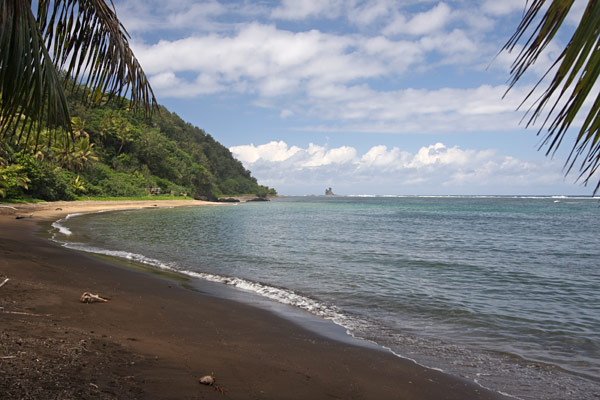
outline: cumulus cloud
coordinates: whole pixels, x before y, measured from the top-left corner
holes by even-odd
[[[170,41],[162,40],[153,45],[134,43],[135,51],[148,74],[153,75],[169,71],[176,74],[185,72],[211,75],[215,81],[231,86],[243,81],[250,85],[252,89],[265,96],[272,96],[284,93],[293,94],[306,81],[347,82],[354,80],[376,77],[386,73],[385,65],[364,52],[353,49],[357,42],[352,38],[321,33],[315,30],[295,33],[278,29],[274,26],[253,23],[242,26],[233,36],[213,34]]]
[[[176,10],[165,18],[165,23],[169,26],[176,26],[180,27],[196,25],[201,21],[209,20],[214,17],[219,16],[227,12],[227,8],[217,1],[213,0],[208,2],[198,3],[195,2],[187,5],[184,9]]]
[[[293,114],[320,121],[319,125],[301,127],[307,129],[344,130],[378,132],[441,132],[480,129],[495,129],[499,126],[517,127],[519,116],[515,112],[524,90],[514,89],[507,99],[502,99],[507,87],[483,85],[475,88],[409,89],[389,90],[373,89],[365,80],[386,77],[409,68],[423,59],[428,51],[451,52],[474,52],[476,46],[460,31],[454,31],[446,35],[422,38],[418,43],[407,41],[392,41],[382,36],[376,36],[364,41],[351,37],[326,34],[318,31],[296,32],[283,31],[273,26],[253,23],[243,26],[232,36],[214,34],[171,41],[161,41],[153,45],[137,44],[135,50],[149,74],[156,91],[165,96],[188,97],[206,94],[241,92],[260,95],[262,104],[278,109],[281,117],[286,118]],[[509,117],[509,125],[503,118]]]
[[[337,85],[310,88],[311,103],[307,104],[308,112],[333,122],[311,127],[302,127],[306,129],[333,131],[382,132],[387,133],[421,133],[478,131],[519,128],[521,113],[515,112],[523,97],[529,91],[529,87],[515,88],[502,100],[507,88],[505,85],[495,86],[484,85],[470,89],[446,88],[436,90],[412,89],[384,92],[378,92],[366,86],[348,87]]]
[[[156,28],[182,30],[186,33],[164,35],[162,41],[142,40],[134,35],[132,45],[159,97],[187,98],[222,95],[250,106],[268,108],[282,119],[293,120],[298,130],[403,133],[453,132],[518,128],[522,113],[514,113],[531,86],[519,85],[503,100],[506,89],[507,70],[515,54],[501,53],[492,65],[489,83],[487,78],[468,80],[467,75],[482,76],[504,41],[492,42],[482,32],[508,15],[518,16],[524,0],[486,1],[476,8],[461,1],[427,2],[399,2],[395,0],[330,1],[308,0],[283,0],[274,6],[245,1],[233,3],[215,0],[195,1],[119,0],[116,7],[125,14],[134,31],[151,31]],[[551,43],[532,68],[533,82],[544,73],[560,51],[560,45]],[[314,21],[329,18],[336,21],[331,24],[310,25]],[[301,29],[288,28],[300,21]],[[158,8],[164,13],[162,18],[156,17]]]
[[[419,13],[407,20],[405,16],[401,14],[397,15],[393,21],[385,28],[383,32],[388,35],[401,34],[423,35],[441,30],[449,21],[451,16],[451,9],[446,3],[442,2],[425,12]]]
[[[374,146],[363,155],[358,163],[358,170],[367,170],[376,169],[382,172],[401,169],[405,164],[406,166],[411,158],[411,154],[407,152],[402,152],[399,148],[395,147],[389,150],[388,150],[387,146],[381,145]]]
[[[501,1],[495,0],[485,0],[482,5],[481,8],[484,13],[496,16],[506,15],[516,11],[525,11],[527,4],[527,0],[505,0]]]
[[[289,147],[285,142],[281,141],[277,142],[273,141],[266,144],[256,146],[252,144],[248,145],[237,146],[230,148],[235,157],[245,164],[252,164],[258,161],[277,162],[283,162],[291,158],[297,153],[301,151],[300,147],[293,146]]]
[[[224,87],[221,85],[208,74],[198,74],[192,82],[187,81],[178,77],[172,71],[167,71],[150,76],[150,83],[155,91],[159,91],[165,95],[180,98],[188,98],[195,97],[199,95],[216,93],[224,90]]]
[[[257,146],[253,145],[235,146],[229,149],[263,183],[277,188],[281,193],[296,194],[319,193],[325,185],[335,186],[340,193],[351,194],[369,193],[388,194],[473,194],[479,193],[498,194],[498,190],[510,193],[534,193],[544,187],[564,184],[564,176],[560,163],[550,160],[545,160],[533,162],[499,154],[494,150],[463,149],[457,146],[449,147],[439,142],[423,147],[413,153],[398,148],[379,145],[373,146],[363,154],[349,146],[330,148],[311,143],[306,149],[288,145],[282,141]]]
[[[370,0],[357,4],[353,7],[348,7],[346,8],[349,21],[358,26],[367,26],[390,15],[395,8],[394,2],[389,0]]]
[[[320,146],[310,143],[306,153],[309,157],[301,163],[301,167],[319,167],[334,164],[341,164],[352,163],[356,156],[356,150],[351,147],[345,146],[328,150],[326,147]]]
[[[156,31],[190,30],[197,31],[225,30],[227,26],[217,21],[219,17],[230,12],[229,8],[217,0],[192,1],[186,0],[177,1],[141,0],[116,0],[115,4],[118,17],[130,33],[142,33]]]
[[[273,9],[271,13],[271,16],[276,19],[284,19],[297,20],[304,19],[308,17],[335,18],[341,13],[345,5],[342,0],[331,0],[327,1],[319,0],[282,0],[281,5]]]

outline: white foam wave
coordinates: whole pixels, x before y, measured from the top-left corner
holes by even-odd
[[[58,230],[59,233],[63,235],[70,236],[72,233],[69,229],[59,223],[63,220],[60,220],[53,223],[52,222],[52,227]]]
[[[320,302],[287,289],[280,288],[265,284],[236,277],[228,277],[215,274],[189,271],[180,271],[190,276],[205,280],[224,284],[265,297],[280,303],[300,308],[320,317],[327,319],[349,330],[353,330],[361,323],[343,314],[337,307],[324,304]]]
[[[73,214],[68,214],[65,218],[55,221],[51,226],[56,229],[57,229],[59,233],[63,235],[68,236],[72,235],[72,231],[62,224],[64,223],[64,222],[73,217],[77,216],[84,215],[84,213],[71,213]],[[55,239],[55,235],[54,234],[53,239]]]
[[[68,236],[72,235],[72,231],[63,224],[68,220],[73,217],[85,215],[90,214],[98,214],[108,212],[114,212],[114,210],[100,210],[98,211],[91,212],[73,213],[69,214],[64,218],[58,220],[52,223],[51,226],[56,229],[59,233],[63,235]],[[134,207],[126,209],[120,210],[121,211],[125,211],[146,209],[146,207]],[[56,231],[51,238],[56,241]]]
[[[143,255],[125,251],[113,250],[109,250],[86,245],[82,243],[77,243],[73,242],[71,243],[63,243],[63,246],[71,249],[120,258],[145,264],[165,270],[178,271],[171,265],[163,262]]]

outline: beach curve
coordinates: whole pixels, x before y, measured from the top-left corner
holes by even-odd
[[[0,278],[11,280],[0,290],[2,312],[0,393],[10,394],[10,398],[54,395],[103,398],[221,398],[222,394],[197,382],[201,376],[213,373],[229,398],[299,399],[308,398],[400,398],[407,399],[470,398],[490,399],[503,397],[463,380],[422,367],[384,352],[356,347],[322,338],[268,312],[246,305],[193,292],[183,288],[176,282],[128,270],[79,252],[63,248],[39,236],[48,223],[73,213],[153,207],[202,206],[209,203],[186,200],[182,201],[67,202],[12,205],[0,208]],[[79,296],[85,291],[94,291],[111,299],[107,304],[79,304]]]

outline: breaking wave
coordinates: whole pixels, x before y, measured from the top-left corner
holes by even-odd
[[[52,227],[58,230],[59,233],[64,235],[66,236],[70,236],[73,234],[72,233],[64,224],[67,220],[73,217],[83,215],[86,213],[71,213],[73,214],[69,214],[64,218],[56,221],[51,224]],[[54,235],[53,238],[54,240],[56,235]]]

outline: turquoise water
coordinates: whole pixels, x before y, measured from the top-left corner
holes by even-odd
[[[197,278],[226,284],[305,310],[345,327],[354,336],[372,341],[406,358],[475,381],[486,387],[524,399],[600,399],[600,209],[598,200],[577,198],[433,197],[299,197],[233,206],[142,210],[79,216],[57,223],[56,239],[72,247],[137,259],[162,268],[181,270]]]

